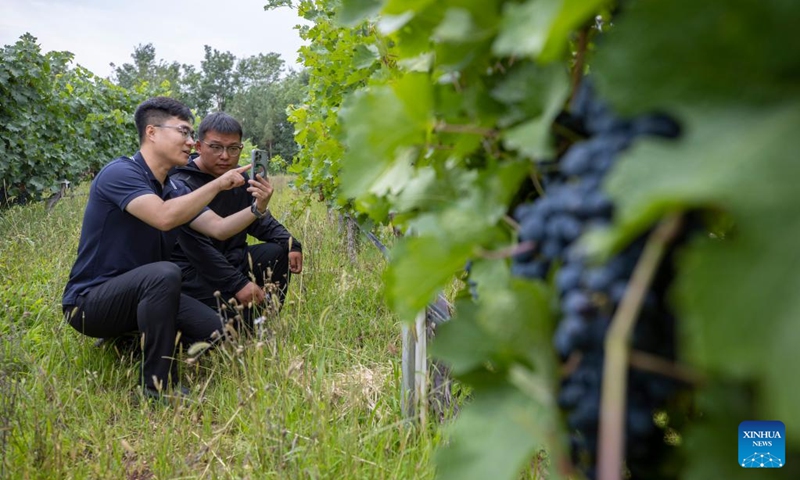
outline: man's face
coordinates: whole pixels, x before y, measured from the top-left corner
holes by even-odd
[[[190,123],[177,117],[170,117],[170,118],[154,126],[154,139],[158,150],[161,155],[169,160],[170,164],[174,166],[182,166],[187,164],[189,156],[194,145],[194,131]]]
[[[231,133],[225,134],[214,131],[207,132],[202,140],[197,141],[195,148],[200,155],[200,162],[196,161],[201,170],[216,177],[220,176],[238,165],[241,152],[241,137],[235,133]]]

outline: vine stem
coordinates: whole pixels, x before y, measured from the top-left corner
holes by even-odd
[[[605,357],[602,384],[601,406],[599,427],[598,480],[621,480],[624,455],[626,397],[631,338],[634,327],[645,296],[669,244],[679,231],[681,224],[681,216],[677,214],[667,218],[653,231],[635,268],[628,288],[611,322],[605,342]]]
[[[574,67],[572,73],[572,95],[569,102],[571,104],[577,91],[582,78],[585,64],[586,53],[588,48],[590,26],[586,26],[580,30],[578,38],[578,43]]]
[[[630,353],[630,364],[632,368],[653,373],[682,382],[689,385],[696,386],[702,386],[706,384],[707,380],[705,376],[684,365],[682,365],[646,352],[632,350]]]

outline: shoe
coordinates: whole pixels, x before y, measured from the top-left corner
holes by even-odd
[[[177,385],[169,389],[160,391],[154,388],[148,387],[144,387],[143,392],[145,399],[165,405],[172,405],[177,404],[182,405],[191,402],[190,391],[187,387],[181,385]]]

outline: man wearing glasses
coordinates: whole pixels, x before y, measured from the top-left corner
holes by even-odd
[[[212,340],[222,327],[215,311],[181,292],[181,270],[169,260],[178,233],[176,227],[186,224],[209,236],[225,239],[245,228],[257,218],[249,207],[222,219],[205,206],[220,192],[239,187],[247,191],[256,199],[255,208],[260,212],[266,211],[273,190],[267,182],[250,180],[247,187],[242,173],[247,167],[232,170],[194,191],[182,190],[168,177],[168,170],[186,164],[194,144],[193,117],[187,106],[171,98],[157,97],[143,102],[134,113],[141,148],[132,158],[122,157],[113,160],[98,173],[91,185],[75,261],[62,298],[63,309],[71,326],[87,336],[105,338],[117,337],[133,331],[143,332],[142,386],[145,396],[165,401],[171,396],[183,396],[189,391],[177,385],[175,348],[178,341]]]
[[[234,297],[239,305],[261,304],[272,299],[266,292],[274,293],[279,303],[276,307],[283,303],[290,273],[300,274],[302,270],[302,245],[268,211],[254,213],[261,218],[227,240],[214,240],[196,229],[181,227],[177,245],[173,253],[173,261],[180,265],[183,272],[183,292],[212,307],[218,307],[215,292],[219,292],[222,302]],[[195,147],[199,155],[173,174],[174,179],[194,191],[204,188],[237,167],[241,151],[242,128],[239,122],[227,114],[218,111],[206,117],[199,126],[199,138]],[[219,193],[209,204],[209,208],[223,217],[253,204],[254,198],[244,187],[238,187]],[[246,244],[248,234],[264,242],[253,245]],[[243,311],[245,323],[252,324],[251,309]]]

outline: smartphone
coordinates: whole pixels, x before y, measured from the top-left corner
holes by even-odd
[[[256,174],[260,175],[263,178],[267,178],[268,166],[269,163],[268,152],[261,150],[254,149],[251,154],[251,169],[250,176],[252,179],[256,179]]]

